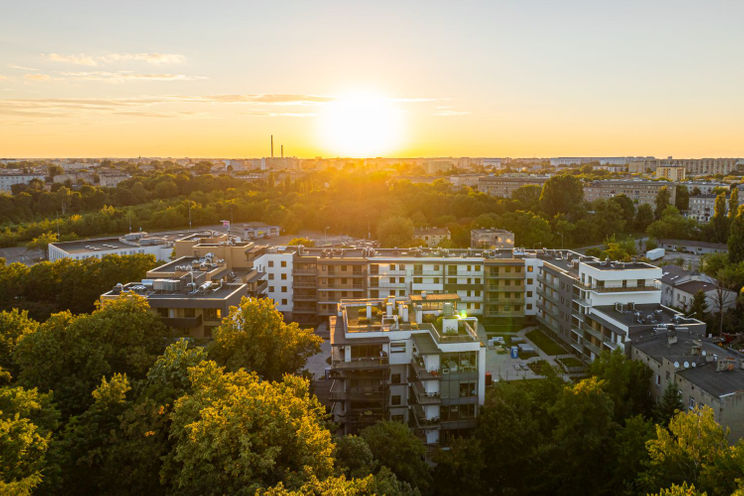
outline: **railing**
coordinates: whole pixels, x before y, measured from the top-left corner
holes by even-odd
[[[185,329],[194,328],[200,326],[202,322],[202,315],[192,317],[177,317],[173,318],[169,317],[161,317],[162,322],[166,325],[170,327],[181,329]]]
[[[383,357],[376,358],[370,357],[365,357],[363,358],[354,358],[350,361],[335,361],[333,364],[333,368],[340,369],[349,369],[372,368],[389,367],[389,357]]]
[[[438,369],[431,370],[427,370],[424,365],[420,363],[415,359],[412,364],[415,373],[417,378],[427,380],[435,379],[439,379],[441,375],[441,371]]]
[[[411,390],[413,391],[415,399],[418,403],[422,405],[427,404],[437,404],[441,403],[440,395],[438,392],[434,393],[427,393],[421,384],[415,381],[411,386]]]
[[[620,287],[592,286],[579,282],[574,282],[574,286],[581,288],[581,289],[599,292],[623,292],[646,291],[655,291],[660,289],[653,285],[630,286],[624,287]]]

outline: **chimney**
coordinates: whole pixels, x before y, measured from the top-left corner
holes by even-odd
[[[284,156],[283,145],[280,145],[280,148],[281,158],[285,157]]]
[[[270,138],[271,146],[271,151],[270,155],[272,159],[274,156],[274,147],[273,140],[273,136],[272,134]]]

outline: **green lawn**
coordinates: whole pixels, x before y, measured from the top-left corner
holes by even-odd
[[[583,367],[584,364],[578,359],[574,357],[566,357],[568,358],[563,358],[559,359],[559,361],[569,368],[578,367]]]
[[[544,352],[549,355],[558,355],[567,353],[564,348],[549,337],[539,329],[536,329],[527,333],[526,337]]]
[[[548,367],[548,363],[544,360],[540,360],[538,361],[532,362],[527,364],[527,365],[535,374],[542,375],[544,370],[544,367]]]

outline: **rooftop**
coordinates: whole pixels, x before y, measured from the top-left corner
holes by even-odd
[[[59,242],[50,243],[70,254],[79,253],[116,250],[136,247],[160,245],[167,245],[170,241],[169,237],[162,236],[152,237],[143,231],[139,233],[130,233],[120,237],[111,237],[80,240]]]
[[[632,308],[627,305],[622,305],[618,308],[614,305],[593,306],[592,317],[598,317],[601,321],[603,316],[615,320],[628,328],[631,340],[655,335],[655,329],[671,324],[678,329],[688,329],[694,333],[703,335],[705,331],[705,324],[695,319],[686,317],[682,314],[672,309],[659,304],[636,304]]]
[[[104,294],[104,296],[115,296],[122,293],[130,291],[145,297],[149,300],[160,300],[158,299],[171,300],[175,299],[184,300],[225,300],[233,296],[239,296],[246,292],[247,286],[241,283],[228,283],[208,282],[203,284],[195,289],[188,288],[186,285],[181,285],[176,289],[156,290],[152,280],[144,280],[141,282],[133,282],[115,288]]]

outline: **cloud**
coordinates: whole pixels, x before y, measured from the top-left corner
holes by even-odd
[[[201,97],[201,100],[205,102],[223,103],[260,104],[295,105],[313,105],[333,101],[332,97],[319,96],[315,95],[289,94],[259,94],[247,95],[234,94],[230,95],[217,95]]]
[[[50,79],[50,77],[48,74],[34,73],[32,74],[26,74],[24,75],[24,79],[32,81],[45,81]]]
[[[437,106],[432,116],[444,117],[459,116],[467,115],[471,113],[467,111],[460,111],[456,110],[449,106]]]
[[[83,53],[77,54],[61,54],[55,53],[41,54],[47,59],[54,62],[93,67],[101,65],[111,64],[125,62],[143,62],[153,65],[174,64],[183,63],[187,58],[183,55],[179,54],[151,52],[153,53],[110,53],[96,56]]]
[[[92,71],[90,72],[60,72],[58,77],[54,78],[60,80],[78,80],[97,81],[117,83],[128,81],[142,80],[151,81],[179,81],[201,79],[206,79],[202,76],[191,76],[183,74],[161,73],[138,73],[131,71],[116,71],[112,72],[106,71]]]
[[[39,69],[31,67],[13,64],[8,64],[7,67],[11,69],[22,71],[38,71]]]

